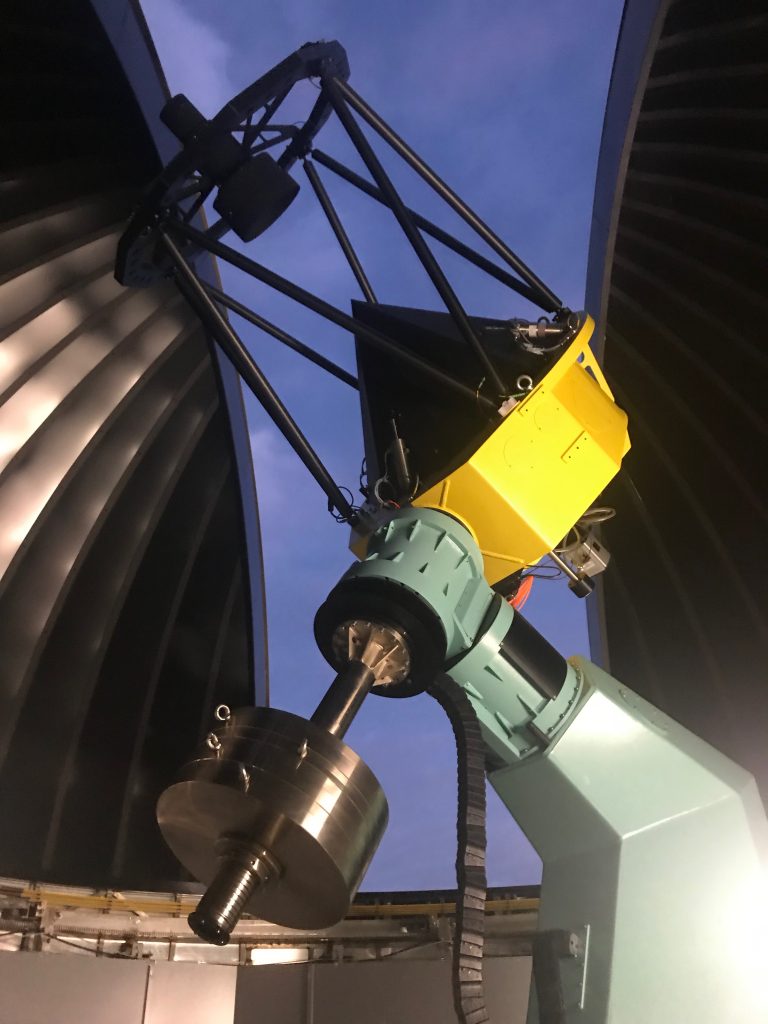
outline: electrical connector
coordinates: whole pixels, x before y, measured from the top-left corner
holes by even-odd
[[[610,553],[597,538],[595,532],[590,530],[576,546],[568,551],[568,558],[581,575],[593,577],[605,571],[610,560]]]

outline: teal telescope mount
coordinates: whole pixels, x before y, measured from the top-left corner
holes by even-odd
[[[222,769],[221,751],[207,751],[161,799],[160,825],[183,861],[211,886],[198,913],[231,929],[243,908],[288,924],[301,918],[290,882],[303,863],[314,867],[298,887],[326,922],[343,914],[383,830],[387,809],[374,778],[340,739],[368,692],[395,698],[429,690],[467,726],[463,753],[480,773],[469,779],[464,852],[475,848],[477,862],[466,856],[454,950],[456,1007],[462,1021],[487,1021],[482,996],[484,781],[486,775],[543,860],[541,903],[534,957],[528,1024],[755,1024],[768,1020],[768,990],[761,979],[768,949],[768,822],[751,776],[586,659],[563,657],[484,581],[480,551],[465,527],[441,511],[410,508],[398,511],[371,536],[367,556],[347,571],[316,615],[317,643],[338,674],[310,721],[276,712],[263,737],[252,720],[223,724],[216,742],[229,749],[227,763],[255,765],[248,777],[271,772],[272,788],[256,785],[260,811],[245,815],[249,797],[235,768]],[[347,774],[336,804],[345,814],[319,816],[329,835],[309,837],[325,844],[322,856],[310,849],[291,800],[299,787],[322,807],[322,797],[307,782],[333,756]],[[178,787],[212,787],[210,833],[226,856],[201,863],[178,838],[189,809]],[[197,797],[195,831],[200,843],[202,805]],[[258,760],[264,743],[272,743],[272,761]],[[231,801],[229,826],[225,826],[222,795]]]

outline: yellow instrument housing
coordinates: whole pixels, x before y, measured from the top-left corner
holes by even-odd
[[[491,585],[526,566],[532,565],[557,545],[615,475],[630,445],[627,429],[627,414],[617,406],[589,345],[595,323],[588,315],[574,340],[541,382],[514,406],[494,432],[467,461],[413,501],[415,506],[442,510],[457,518],[471,531],[483,554],[485,577]]]

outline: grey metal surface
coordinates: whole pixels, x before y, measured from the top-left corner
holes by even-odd
[[[384,1024],[445,1024],[453,1019],[449,961],[410,961],[397,958],[370,963],[241,967],[117,960],[72,952],[61,955],[0,953],[0,1019],[5,1024],[99,1024],[174,1024],[254,1024]],[[531,966],[529,957],[491,958],[486,967],[486,993],[492,1021],[505,1024],[524,1024]]]
[[[97,959],[91,954],[79,955],[73,952],[73,956],[43,956],[37,953],[0,953],[0,1020],[5,1024],[105,1024],[141,1024],[146,993],[148,965],[138,961]]]
[[[538,924],[540,938],[560,932],[581,934],[573,953],[559,959],[565,1007],[562,1024],[636,1024],[647,1021],[747,1024],[763,1024],[768,1018],[768,990],[756,966],[768,957],[766,868],[768,864],[768,824],[753,779],[741,768],[585,659],[575,658],[574,667],[583,677],[581,696],[564,731],[543,753],[489,774],[490,782],[543,860],[543,882]],[[534,963],[554,966],[543,944],[534,946]],[[541,1024],[536,999],[532,994],[529,1024]]]
[[[290,965],[270,965],[256,968],[243,968],[237,971],[237,989],[233,1021],[237,1024],[252,1024],[257,1020],[262,1024],[311,1024],[313,1019],[311,1005],[310,972],[306,967]],[[339,1024],[343,1018],[336,1018]]]
[[[96,957],[91,953],[78,954],[60,947],[62,955],[43,955],[35,953],[0,954],[0,1020],[5,1024],[102,1024],[175,1024],[182,1020],[187,1024],[229,1024],[233,1020],[237,972],[234,968],[194,964],[168,963]]]
[[[629,412],[632,447],[621,473],[603,497],[619,514],[603,530],[613,561],[602,581],[602,601],[590,609],[594,652],[604,643],[611,672],[753,772],[768,796],[768,710],[765,575],[768,564],[768,477],[765,472],[767,367],[765,349],[768,189],[765,168],[768,157],[768,17],[764,3],[742,1],[725,5],[703,0],[655,3],[627,0],[603,133],[591,244],[587,304],[592,311],[605,310],[604,369],[618,401]]]
[[[239,842],[257,855],[265,849],[280,872],[270,869],[266,882],[254,889],[245,909],[267,920],[295,928],[321,928],[338,922],[345,914],[387,824],[386,798],[373,774],[351,749],[326,731],[297,716],[272,708],[238,710],[210,737],[204,755],[181,771],[181,780],[162,793],[156,814],[165,840],[194,877],[209,885],[228,854],[227,839]]]
[[[149,974],[146,1003],[142,1024],[208,1024],[229,1024],[233,1019],[237,979],[237,971],[231,967],[156,962],[148,966]]]
[[[60,4],[15,0],[5,10],[2,60],[14,82],[0,116],[0,716],[0,874],[76,884],[168,888],[178,877],[178,866],[163,845],[154,820],[155,799],[204,732],[216,703],[251,701],[255,675],[262,700],[266,694],[264,636],[253,637],[254,607],[262,617],[261,570],[246,542],[243,495],[249,492],[232,433],[245,430],[242,412],[222,401],[218,370],[196,323],[169,285],[136,294],[119,286],[112,277],[116,241],[139,190],[157,168],[157,154],[139,104],[88,0],[66,0]],[[250,534],[259,529],[247,501]],[[133,47],[138,65],[148,59]]]
[[[456,1020],[451,997],[450,961],[409,961],[402,956],[370,963],[333,964],[246,968],[239,969],[234,1024],[249,1024],[256,1019],[261,1024],[352,1024],[444,1024]],[[501,1024],[523,1024],[526,1018],[531,959],[525,957],[489,959],[485,967],[485,995],[491,1021]]]

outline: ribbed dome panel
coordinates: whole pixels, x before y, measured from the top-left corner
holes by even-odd
[[[266,696],[263,660],[255,664],[251,600],[261,601],[261,579],[252,580],[246,551],[241,480],[233,448],[232,414],[223,397],[219,369],[193,316],[170,284],[142,291],[122,288],[113,277],[116,244],[139,190],[157,169],[157,154],[120,64],[88,2],[13,3],[4,25],[3,74],[14,82],[0,121],[0,695],[0,874],[81,885],[166,888],[178,880],[178,866],[163,844],[153,817],[156,797],[210,726],[217,703],[245,704]]]
[[[662,6],[645,42],[637,30],[639,3],[629,0],[625,11],[604,132],[595,213],[613,188],[612,230],[595,221],[591,261],[607,260],[602,297],[594,283],[600,277],[593,266],[591,306],[605,309],[605,371],[629,416],[633,448],[606,498],[620,513],[604,530],[613,560],[603,588],[603,626],[612,672],[754,772],[768,796],[768,637],[766,631],[768,484],[766,452],[768,429],[766,326],[768,318],[768,16],[764,3],[684,1]],[[632,47],[648,45],[645,69],[638,74],[633,109],[618,102],[623,69],[641,66]],[[624,130],[624,163],[616,161],[612,177],[608,157]]]

